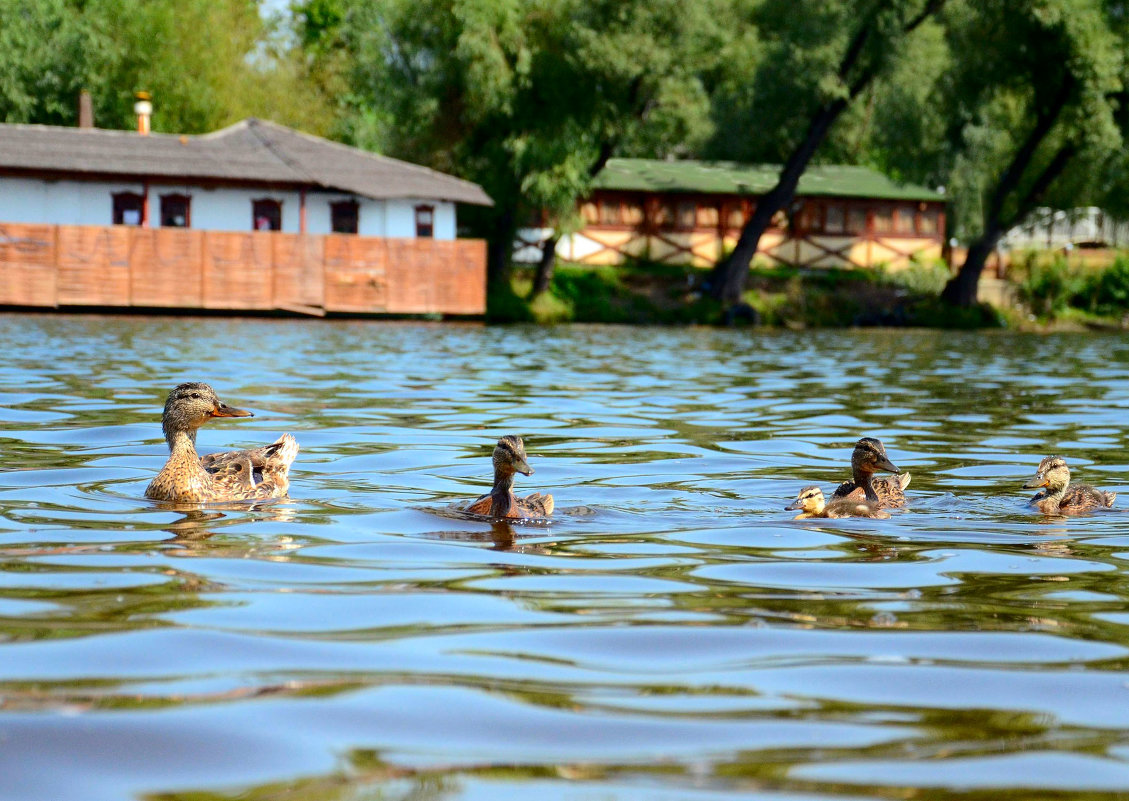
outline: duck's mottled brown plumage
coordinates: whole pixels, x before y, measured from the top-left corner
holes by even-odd
[[[814,485],[802,489],[793,503],[784,509],[789,510],[798,510],[802,512],[793,519],[863,517],[881,519],[890,518],[889,513],[885,512],[876,504],[865,499],[844,498],[834,499],[829,503],[826,502],[822,490]]]
[[[1105,491],[1086,485],[1070,485],[1070,471],[1064,459],[1059,456],[1048,456],[1042,460],[1035,475],[1024,484],[1024,488],[1044,488],[1028,502],[1045,515],[1083,514],[1099,509],[1112,507],[1117,494]]]
[[[909,485],[911,478],[910,474],[901,472],[889,459],[881,442],[877,439],[865,436],[857,442],[852,454],[852,480],[839,485],[832,495],[832,500],[846,499],[855,500],[866,500],[885,508],[899,508],[904,506],[906,501],[904,490]],[[898,474],[887,478],[875,479],[873,474],[880,470]]]
[[[533,469],[529,466],[521,436],[507,435],[499,440],[493,452],[494,482],[491,492],[480,497],[465,509],[470,513],[497,518],[526,519],[547,518],[553,513],[554,501],[552,495],[537,493],[521,498],[515,495],[512,490],[515,472],[520,472],[527,476],[533,474]]]
[[[193,503],[267,499],[286,495],[289,485],[288,470],[298,451],[298,444],[290,434],[284,434],[274,443],[260,448],[211,454],[199,458],[195,448],[196,432],[200,426],[215,417],[251,417],[251,412],[231,407],[219,400],[208,384],[193,382],[179,385],[169,394],[161,421],[170,451],[169,459],[144,492],[147,497],[158,500]]]

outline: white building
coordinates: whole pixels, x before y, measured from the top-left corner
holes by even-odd
[[[0,222],[75,225],[130,225],[228,231],[269,230],[309,234],[348,233],[377,237],[455,239],[457,204],[491,205],[491,200],[478,185],[412,164],[363,151],[265,121],[251,118],[210,134],[198,136],[32,125],[0,124]]]

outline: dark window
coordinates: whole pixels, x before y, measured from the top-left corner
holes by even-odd
[[[915,232],[915,215],[913,207],[903,205],[896,209],[894,221],[894,231],[899,234],[913,235]]]
[[[691,230],[695,227],[696,217],[696,204],[691,201],[683,201],[678,204],[677,209],[676,227],[685,230]]]
[[[331,228],[334,233],[358,234],[359,212],[358,203],[354,200],[331,202]]]
[[[861,234],[866,233],[868,228],[867,221],[867,213],[866,209],[862,207],[853,206],[848,209],[847,220],[847,227],[846,232],[853,234]]]
[[[415,208],[416,236],[422,238],[431,238],[434,234],[434,207],[430,206],[422,205]]]
[[[190,227],[190,197],[180,194],[173,194],[169,195],[162,195],[160,199],[161,227],[180,227],[185,228]]]
[[[280,231],[282,218],[281,202],[273,199],[252,200],[252,225],[254,231]]]
[[[888,207],[879,207],[873,210],[872,219],[872,228],[874,233],[879,234],[888,234],[892,232],[894,227],[893,213],[893,209]]]
[[[918,216],[918,233],[924,236],[930,236],[938,234],[939,230],[939,215],[937,209],[927,209],[920,212]]]
[[[824,231],[828,233],[835,234],[844,232],[846,224],[844,210],[841,205],[833,204],[828,204],[825,209]]]
[[[141,225],[143,221],[143,213],[144,199],[142,195],[130,192],[112,194],[113,208],[113,225]]]

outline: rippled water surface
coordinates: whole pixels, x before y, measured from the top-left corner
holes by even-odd
[[[863,331],[804,333],[580,327],[546,329],[375,322],[0,316],[0,797],[38,799],[416,799],[602,799],[1114,798],[1129,793],[1129,346],[1123,336]],[[200,451],[264,443],[290,430],[301,444],[288,503],[175,512],[142,498],[166,454],[158,420],[165,393],[181,380],[205,380],[255,419],[218,422],[200,431]],[[806,483],[830,488],[848,475],[851,445],[862,434],[881,437],[895,463],[913,474],[909,507],[889,520],[793,521],[783,509]],[[492,444],[504,433],[523,434],[536,473],[517,488],[553,492],[558,510],[550,526],[491,525],[444,514],[488,487]],[[1122,493],[1113,511],[1076,519],[1042,519],[1025,509],[1021,484],[1049,452],[1067,455],[1076,479]]]

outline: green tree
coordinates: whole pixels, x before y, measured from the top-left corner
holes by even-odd
[[[332,109],[304,71],[304,67],[280,30],[260,15],[257,0],[0,0],[0,120],[63,125],[75,124],[78,91],[88,89],[94,101],[96,125],[109,128],[132,128],[134,93],[144,89],[154,95],[154,130],[192,133],[209,131],[250,115],[263,116],[318,132],[327,130],[333,121]]]
[[[901,0],[892,3],[857,0],[830,3],[819,0],[766,0],[757,15],[765,50],[751,93],[758,136],[767,138],[784,158],[777,184],[757,200],[755,210],[744,227],[732,255],[718,264],[710,278],[713,295],[727,304],[737,303],[742,295],[750,263],[773,216],[792,202],[799,180],[840,117],[890,66],[910,35],[940,10],[946,0]],[[744,130],[751,132],[752,121]]]
[[[1042,204],[1063,208],[1094,201],[1110,188],[1096,168],[1119,156],[1123,139],[1117,115],[1122,99],[1123,52],[1098,0],[980,0],[954,7],[950,20],[952,49],[960,54],[951,79],[952,149],[955,154],[952,181],[955,195],[980,199],[976,214],[966,213],[964,223],[974,235],[964,263],[941,295],[952,304],[968,306],[975,302],[978,282],[986,261],[1004,233]]]
[[[74,124],[77,116],[77,101],[80,90],[89,89],[95,94],[102,94],[106,88],[104,74],[106,67],[120,57],[120,49],[101,17],[81,15],[67,0],[0,0],[0,121],[12,123],[28,122],[63,125]]]
[[[517,229],[544,214],[558,232],[575,223],[575,206],[611,154],[635,152],[658,155],[680,152],[704,139],[710,131],[708,97],[699,74],[711,64],[727,31],[723,25],[725,0],[686,4],[673,0],[415,0],[365,0],[350,5],[335,32],[318,29],[317,42],[338,41],[348,55],[318,53],[317,57],[347,68],[346,134],[354,143],[454,173],[483,185],[496,206],[480,213],[479,225],[488,240],[491,282],[506,281]],[[547,246],[538,285],[546,284],[555,237]],[[309,19],[310,3],[297,9]]]

